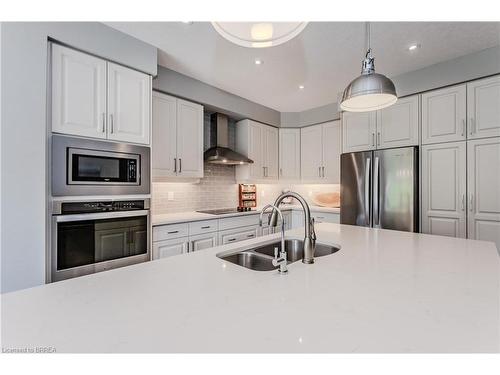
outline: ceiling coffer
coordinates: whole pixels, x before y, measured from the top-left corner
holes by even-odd
[[[210,147],[204,154],[204,160],[209,163],[227,165],[240,165],[253,163],[253,161],[245,156],[230,149],[229,146],[228,118],[224,115],[219,113],[215,113],[211,115],[210,134]]]

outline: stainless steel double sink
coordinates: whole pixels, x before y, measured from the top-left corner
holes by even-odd
[[[246,268],[258,271],[269,271],[277,269],[272,263],[274,256],[274,247],[280,249],[282,241],[278,240],[277,241],[256,247],[249,248],[236,253],[228,254],[216,254],[219,258]],[[296,239],[285,240],[285,247],[287,255],[288,264],[301,260],[303,255],[303,241]],[[317,243],[316,242],[314,257],[320,257],[332,254],[340,250],[339,247]]]

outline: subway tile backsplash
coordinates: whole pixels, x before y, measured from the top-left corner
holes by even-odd
[[[153,214],[162,214],[220,208],[236,207],[238,203],[238,185],[235,178],[235,167],[205,163],[204,176],[199,183],[178,183],[154,182],[152,192],[152,208]],[[340,186],[332,184],[291,184],[278,183],[274,184],[257,184],[258,206],[273,202],[283,189],[295,191],[302,195],[310,204],[314,204],[311,199],[313,194],[319,192],[326,192],[339,191]]]

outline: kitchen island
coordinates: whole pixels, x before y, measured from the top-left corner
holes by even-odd
[[[234,251],[263,243],[276,241],[278,234],[95,274],[2,295],[2,349],[50,347],[59,352],[500,352],[500,259],[494,243],[325,223],[316,226],[318,242],[341,246],[340,251],[317,259],[311,266],[297,262],[289,265],[289,274],[281,275],[276,271],[253,271],[219,259],[217,253]],[[303,228],[287,231],[286,238],[303,238]]]

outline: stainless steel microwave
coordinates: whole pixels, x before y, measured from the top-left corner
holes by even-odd
[[[60,135],[52,135],[52,196],[101,195],[125,195],[150,194],[150,147],[143,146],[85,139]]]

